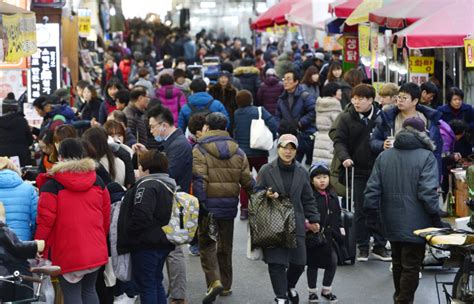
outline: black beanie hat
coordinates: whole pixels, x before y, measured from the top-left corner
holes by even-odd
[[[310,176],[311,179],[316,176],[321,174],[330,176],[330,171],[328,167],[322,162],[317,162],[311,166],[309,170]]]

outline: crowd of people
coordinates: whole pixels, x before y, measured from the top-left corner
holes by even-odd
[[[65,303],[113,303],[115,297],[132,303],[137,295],[143,303],[186,303],[187,277],[183,246],[172,245],[161,228],[170,221],[174,189],[190,193],[200,201],[199,230],[189,249],[190,254],[200,256],[207,289],[203,294],[203,303],[213,303],[217,296],[226,297],[232,294],[233,278],[232,255],[235,217],[247,221],[249,196],[263,190],[269,198],[290,197],[296,221],[296,248],[262,248],[277,303],[299,303],[299,296],[295,288],[306,267],[309,303],[316,303],[319,297],[333,302],[337,301],[332,284],[340,258],[336,248],[344,246],[348,234],[341,220],[340,197],[344,197],[346,187],[354,187],[355,236],[358,249],[357,262],[367,261],[370,255],[393,263],[394,303],[412,303],[424,254],[424,242],[413,235],[414,230],[431,226],[443,227],[438,204],[440,188],[446,191],[449,168],[472,153],[471,136],[474,126],[474,113],[471,105],[465,103],[463,91],[455,87],[448,90],[446,105],[434,109],[432,102],[439,89],[434,83],[384,84],[378,94],[362,70],[357,68],[343,72],[339,52],[328,53],[292,43],[291,50],[281,51],[277,44],[270,44],[265,52],[243,45],[241,40],[222,37],[211,40],[202,32],[193,41],[186,32],[180,37],[170,36],[160,48],[154,48],[145,28],[133,35],[132,49],[125,52],[110,49],[106,58],[100,86],[80,80],[75,87],[75,99],[71,101],[54,94],[37,98],[32,104],[44,121],[39,128],[30,128],[22,114],[13,106],[0,117],[0,156],[18,156],[21,167],[38,164],[40,173],[36,179],[37,191],[21,178],[22,174],[8,158],[0,158],[0,199],[6,210],[5,222],[22,241],[45,240],[45,247],[33,251],[63,269],[59,279]],[[276,141],[277,158],[269,160],[269,151],[251,148],[251,124],[260,116]],[[132,274],[130,282],[117,280],[109,265],[109,256],[113,250],[131,255]],[[200,61],[207,54],[220,56],[219,73],[214,77],[193,73],[188,64]],[[124,205],[117,220],[118,238],[114,250],[109,240],[111,206],[121,201]],[[308,235],[320,233],[327,240],[323,246],[308,246]],[[318,268],[325,269],[321,292],[316,294]],[[345,185],[345,168],[354,169],[354,184]],[[34,140],[39,144],[40,155],[34,160],[30,148]],[[166,263],[170,287],[163,287],[163,267]],[[6,267],[12,272],[16,263]]]

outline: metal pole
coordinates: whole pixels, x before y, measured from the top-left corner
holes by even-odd
[[[464,57],[463,50],[464,49],[460,48],[458,50],[458,63],[459,83],[459,88],[462,89],[463,89],[463,81],[464,63]]]
[[[443,100],[443,104],[446,104],[446,55],[445,48],[443,48],[442,51],[442,57],[443,63],[442,67],[443,69],[442,80],[443,88],[442,87],[443,96],[442,94]]]

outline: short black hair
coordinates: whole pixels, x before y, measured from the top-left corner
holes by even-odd
[[[339,89],[340,89],[340,85],[336,82],[329,82],[322,88],[321,97],[334,97]]]
[[[206,117],[206,123],[204,124],[208,125],[210,131],[211,130],[221,130],[225,131],[227,126],[228,121],[226,116],[223,114],[219,112],[215,112],[208,114]]]
[[[85,153],[83,145],[80,139],[76,138],[67,138],[63,140],[62,140],[59,145],[58,154],[60,156],[64,159],[80,159],[84,158]]]
[[[436,95],[437,95],[439,90],[438,89],[436,85],[433,82],[429,81],[427,82],[422,83],[420,87],[421,91],[425,91],[429,94],[432,93]]]
[[[33,101],[33,106],[36,108],[43,110],[44,108],[44,107],[46,100],[46,96],[42,95],[44,96],[41,96],[37,98]]]
[[[84,89],[85,88],[90,85],[90,82],[85,80],[79,80],[76,86],[77,87]]]
[[[150,174],[163,173],[168,173],[168,160],[164,153],[160,152],[156,149],[152,149],[141,154],[139,158],[138,157],[139,164],[142,168],[143,171],[149,170]]]
[[[288,74],[292,74],[293,75],[293,79],[294,81],[298,81],[299,83],[300,78],[299,80],[299,76],[298,73],[294,70],[288,70],[284,72],[284,75]]]
[[[165,69],[169,69],[172,68],[173,63],[173,59],[169,58],[168,59],[164,59],[163,62],[163,66]]]
[[[186,72],[184,70],[180,69],[175,69],[174,73],[173,74],[174,79],[176,80],[181,77],[187,78],[186,77]]]
[[[177,57],[175,61],[175,63],[176,65],[182,62],[185,63],[186,63],[186,61],[185,57],[181,56],[182,57]]]
[[[207,85],[205,81],[201,78],[196,78],[191,82],[190,87],[191,91],[194,93],[202,92],[206,92],[207,88]]]
[[[139,98],[143,96],[147,96],[147,91],[144,87],[140,86],[135,86],[130,93],[130,101],[134,102],[138,100]]]
[[[375,99],[376,95],[376,91],[374,87],[372,85],[364,84],[359,84],[352,89],[352,96],[356,96],[360,97],[371,98]]]
[[[464,93],[460,88],[456,87],[452,87],[447,91],[446,96],[448,103],[450,102],[453,97],[454,96],[458,96],[462,99],[460,100],[464,100]]]
[[[116,100],[120,103],[127,105],[129,105],[128,104],[130,100],[130,91],[126,89],[120,89],[116,94]]]
[[[225,62],[221,64],[221,71],[226,71],[232,74],[233,73],[233,69],[234,69],[232,64],[227,62]]]
[[[155,118],[156,120],[160,120],[167,123],[171,126],[174,125],[174,118],[172,113],[168,108],[161,105],[157,105],[152,107],[147,111],[147,117],[150,118]]]
[[[161,75],[159,79],[159,84],[162,86],[168,85],[172,85],[174,82],[173,76],[170,75],[166,73],[165,73]]]
[[[123,111],[119,110],[115,110],[110,114],[113,118],[113,120],[118,121],[116,122],[123,123],[126,127],[128,123],[128,121],[126,115]]]
[[[196,135],[197,131],[201,131],[203,127],[206,123],[206,115],[200,114],[198,113],[191,116],[188,123],[188,128],[191,133],[191,134]]]
[[[467,123],[465,121],[457,119],[454,119],[450,121],[449,124],[455,135],[461,135],[467,131],[469,127]]]
[[[420,88],[416,83],[408,82],[404,84],[399,88],[399,93],[401,92],[409,94],[411,96],[412,100],[416,99],[420,100],[421,96],[421,92],[422,92]]]

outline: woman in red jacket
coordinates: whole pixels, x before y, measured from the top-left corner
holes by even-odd
[[[61,266],[60,284],[64,295],[64,304],[76,303],[98,304],[99,300],[95,290],[95,285],[99,267],[108,262],[108,256],[106,238],[110,223],[110,200],[108,192],[102,180],[96,176],[95,163],[92,159],[84,158],[84,151],[81,142],[77,139],[68,138],[61,142],[59,148],[59,161],[48,173],[37,180],[40,193],[37,215],[37,229],[35,237],[46,241],[45,255],[51,260],[53,264]]]

